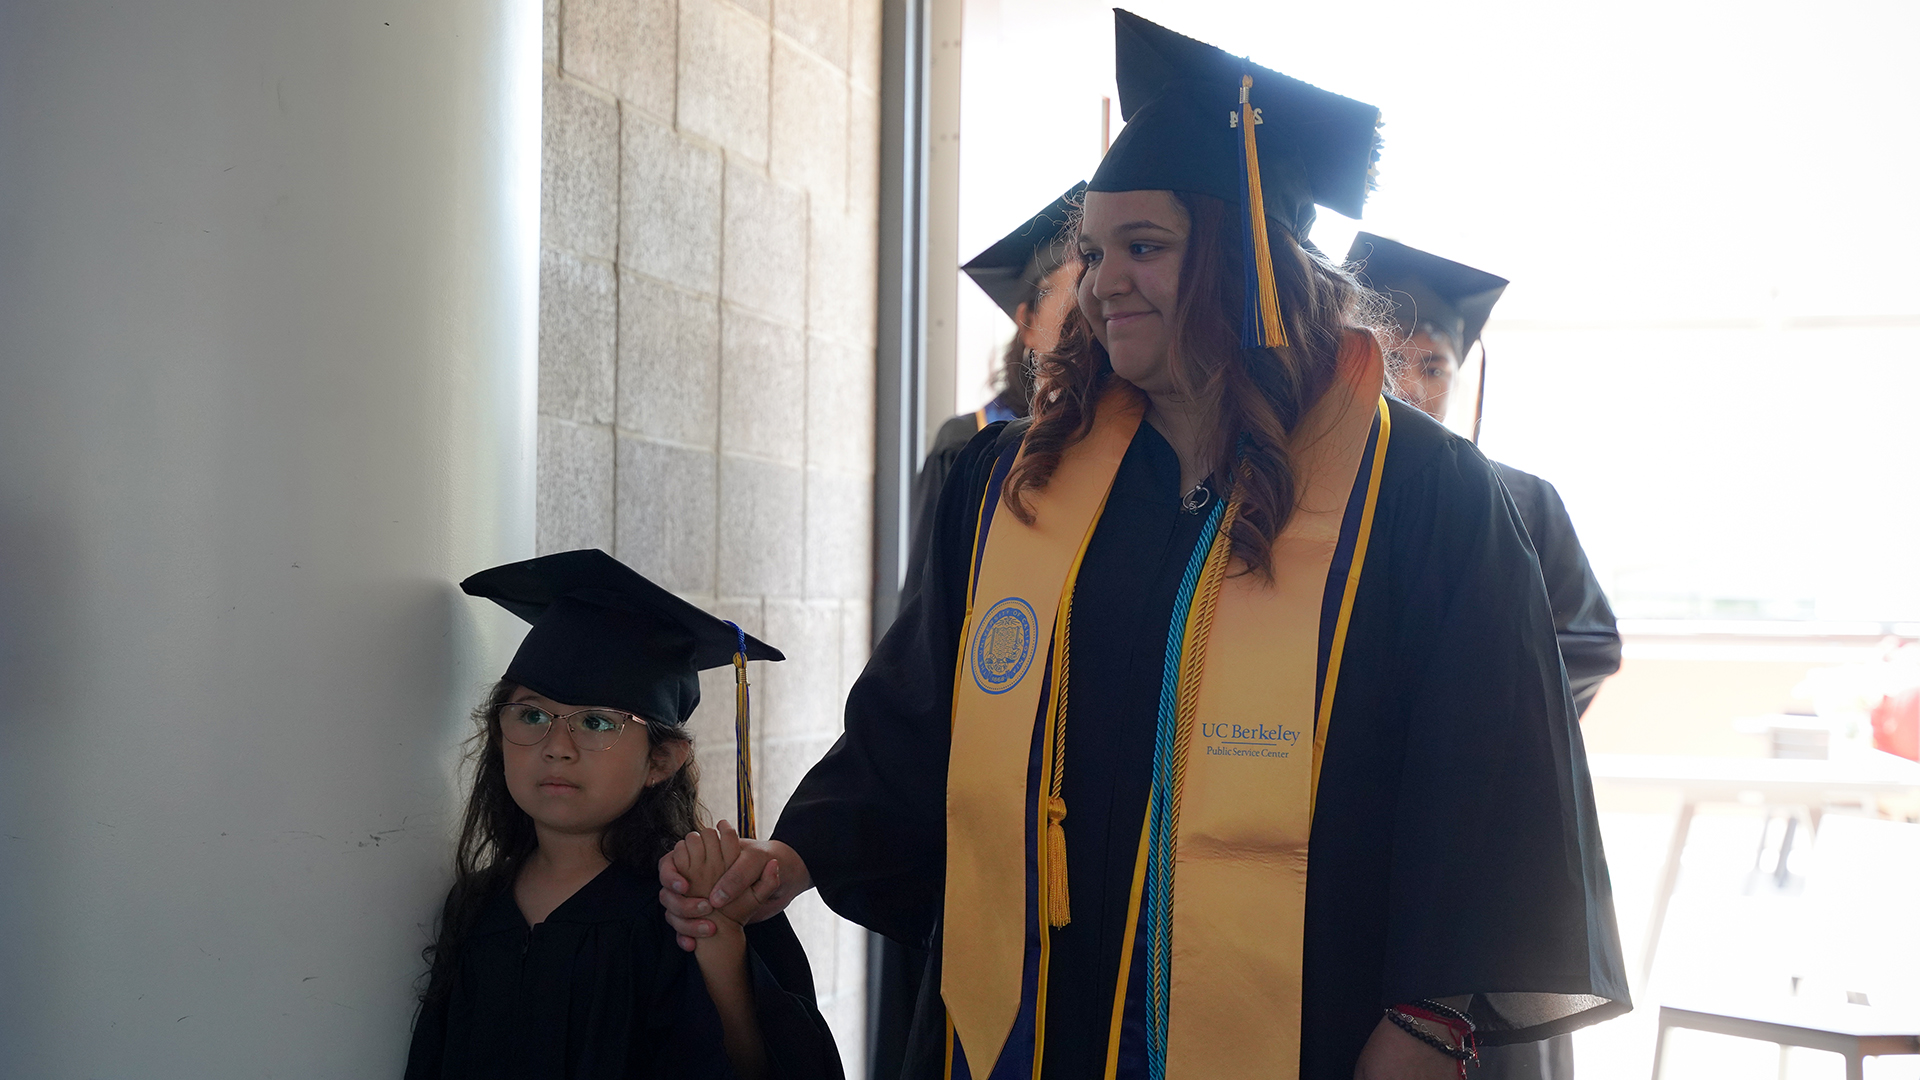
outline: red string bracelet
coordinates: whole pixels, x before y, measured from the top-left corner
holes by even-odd
[[[1384,1011],[1387,1019],[1415,1038],[1455,1060],[1460,1080],[1467,1080],[1467,1062],[1479,1063],[1475,1025],[1464,1013],[1431,999],[1421,999],[1415,1003],[1389,1007]],[[1451,1045],[1421,1027],[1416,1020],[1438,1025],[1447,1031]]]

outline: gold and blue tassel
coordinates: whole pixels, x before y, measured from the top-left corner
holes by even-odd
[[[752,788],[750,688],[747,673],[746,638],[743,630],[729,620],[728,624],[737,634],[737,649],[733,659],[736,682],[736,751],[737,833],[742,838],[756,837]]]
[[[1260,174],[1255,130],[1264,120],[1250,102],[1252,75],[1242,75],[1237,126],[1241,129],[1240,151],[1242,160],[1243,202],[1247,216],[1243,233],[1246,274],[1246,295],[1242,339],[1242,348],[1284,347],[1289,344],[1281,314],[1271,253]]]

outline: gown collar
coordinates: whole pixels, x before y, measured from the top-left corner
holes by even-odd
[[[657,892],[648,888],[638,872],[620,864],[611,864],[564,901],[549,914],[544,923],[565,924],[589,924],[632,919],[647,914],[658,906]],[[513,897],[513,889],[511,882],[496,891],[489,901],[475,930],[476,935],[510,931],[525,932],[531,929]]]

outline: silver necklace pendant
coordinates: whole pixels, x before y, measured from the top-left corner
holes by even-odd
[[[1205,481],[1201,481],[1188,491],[1182,499],[1182,512],[1190,514],[1197,513],[1209,504],[1212,498],[1212,494]]]

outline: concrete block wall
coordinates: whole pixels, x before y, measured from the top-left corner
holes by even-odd
[[[537,538],[542,553],[595,545],[782,648],[790,660],[755,671],[756,793],[762,830],[769,829],[800,777],[838,736],[845,691],[866,660],[869,626],[878,155],[879,0],[546,0]],[[865,936],[808,896],[791,911],[851,1075],[863,1075]],[[693,722],[705,802],[713,816],[734,817],[731,671],[704,676],[703,703]]]

